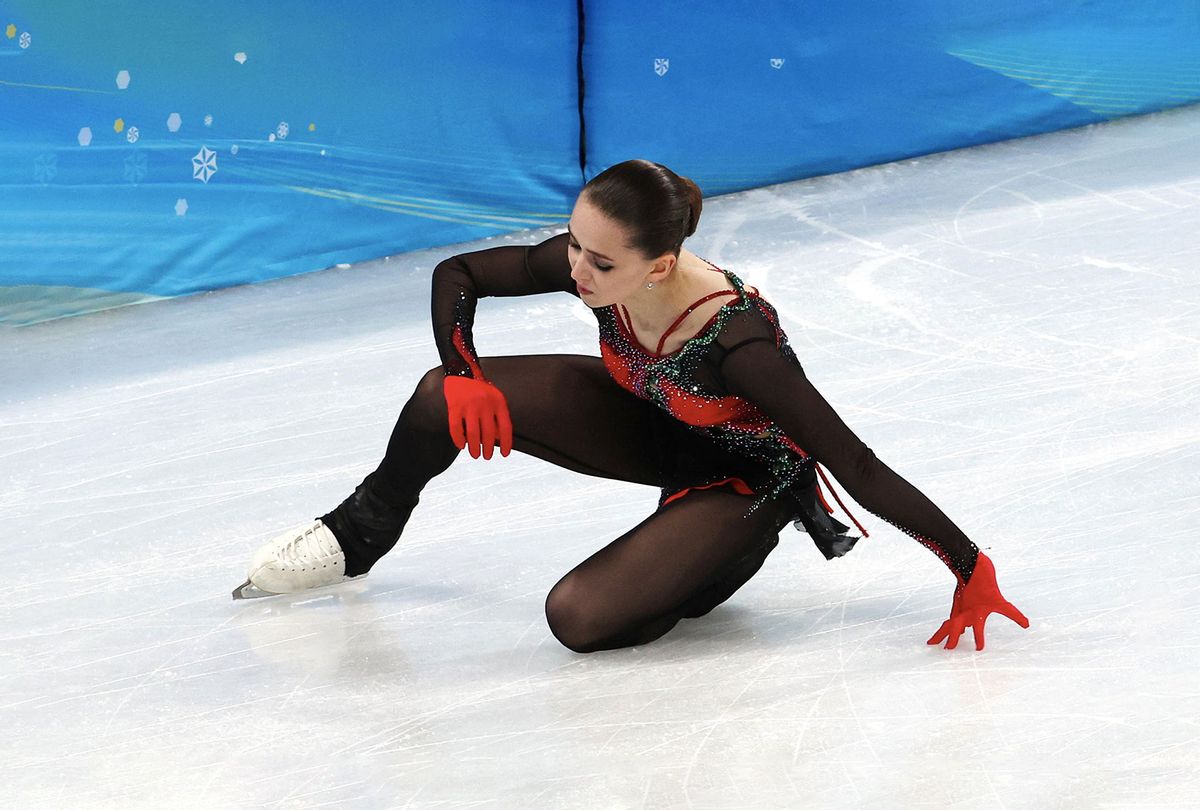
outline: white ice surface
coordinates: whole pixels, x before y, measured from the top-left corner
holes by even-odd
[[[396,416],[422,374],[438,363],[428,317],[429,272],[441,258],[470,249],[543,240],[561,227],[408,254],[355,267],[0,331],[0,503],[4,529],[0,640],[0,803],[8,807],[691,807],[1166,807],[1200,803],[1200,158],[1200,108],[1195,107],[712,198],[688,247],[754,284],[776,307],[810,378],[877,455],[927,494],[995,560],[1002,589],[1032,620],[1029,631],[993,615],[983,653],[965,636],[955,652],[924,644],[948,613],[954,579],[933,554],[848,500],[871,534],[848,557],[828,562],[792,527],[760,573],[727,603],[644,646],[580,656],[557,643],[543,616],[544,596],[561,575],[654,510],[655,489],[575,474],[525,455],[459,460],[427,488],[399,546],[363,580],[316,596],[231,602],[252,551],[276,533],[333,507],[379,462]],[[598,353],[594,320],[577,299],[562,295],[481,300],[474,338],[481,354]]]

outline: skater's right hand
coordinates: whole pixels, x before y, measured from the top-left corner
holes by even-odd
[[[955,649],[960,637],[967,627],[972,627],[977,651],[984,649],[986,620],[991,613],[997,613],[1011,619],[1024,629],[1030,627],[1026,616],[1000,593],[997,582],[993,563],[983,552],[979,552],[970,580],[956,588],[952,603],[951,615],[926,643],[934,645],[946,640],[946,649]]]
[[[512,448],[512,426],[506,399],[500,389],[486,380],[449,375],[444,378],[444,393],[448,408],[450,434],[454,443],[460,450],[466,447],[473,458],[479,459],[481,453],[486,461],[491,459],[498,438],[502,455],[507,458]]]

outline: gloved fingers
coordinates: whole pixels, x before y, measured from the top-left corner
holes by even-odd
[[[497,427],[500,444],[500,452],[503,457],[507,457],[511,453],[513,442],[513,434],[511,421],[506,407],[496,414]]]
[[[1023,628],[1029,628],[1029,621],[1022,612],[1018,609],[1010,602],[1005,602],[997,611],[1011,619]]]
[[[467,448],[472,458],[477,459],[480,457],[481,453],[480,419],[477,411],[473,410],[467,414],[466,422],[467,442]]]
[[[493,436],[491,443],[499,442],[501,455],[507,457],[511,451],[512,445],[512,424],[506,397],[503,392],[493,384],[489,397],[489,405],[491,406],[490,423],[493,428]]]
[[[500,448],[502,456],[507,457],[511,452],[513,445],[513,428],[509,411],[505,401],[497,411],[496,418],[499,432],[500,442]]]
[[[456,447],[461,450],[466,446],[466,438],[461,411],[456,408],[449,408],[449,430],[451,438]]]
[[[956,648],[964,629],[963,617],[960,615],[950,619],[949,637],[945,649],[951,650]]]
[[[973,632],[977,651],[981,651],[984,649],[985,637],[985,624],[989,614],[984,612],[980,615],[971,624]]]
[[[447,405],[449,434],[456,447],[461,451],[466,445],[466,433],[464,427],[465,416],[463,404],[463,393],[466,382],[463,378],[447,376],[443,380],[443,393]]]
[[[494,411],[489,410],[481,421],[482,441],[482,453],[485,460],[491,460],[494,451],[497,435],[497,425]]]
[[[950,621],[946,619],[932,637],[926,643],[932,645],[938,644],[948,636]]]

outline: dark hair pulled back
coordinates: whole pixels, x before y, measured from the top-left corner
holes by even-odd
[[[590,180],[581,191],[589,203],[625,228],[630,241],[629,247],[640,252],[648,260],[670,252],[678,257],[683,241],[695,232],[701,214],[703,194],[695,183],[660,164],[642,159],[632,159],[610,166]]]

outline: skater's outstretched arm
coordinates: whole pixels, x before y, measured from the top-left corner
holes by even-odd
[[[919,540],[934,552],[963,582],[970,578],[979,549],[924,495],[876,457],[873,451],[851,430],[809,380],[784,334],[754,306],[730,319],[719,340],[725,352],[718,367],[726,390],[754,405],[810,456],[830,470],[853,498],[870,511]]]
[[[963,583],[970,579],[979,549],[932,501],[879,460],[813,386],[787,340],[760,314],[750,311],[731,325],[731,335],[722,335],[721,345],[727,350],[719,365],[727,391],[753,404],[816,461],[829,469],[858,503],[928,547]]]
[[[436,346],[447,375],[483,379],[472,337],[472,328],[478,298],[521,296],[555,292],[566,292],[578,297],[576,284],[571,278],[571,268],[567,253],[568,234],[564,232],[534,245],[496,247],[456,255],[438,263],[432,275],[431,312]]]
[[[947,647],[953,647],[965,626],[976,626],[977,647],[982,649],[984,609],[1000,611],[1027,627],[1006,609],[1019,612],[999,596],[990,560],[982,564],[978,583],[971,578],[983,557],[977,547],[930,499],[876,457],[873,451],[851,430],[809,380],[783,332],[755,306],[749,310],[730,319],[720,341],[725,356],[719,361],[722,379],[728,393],[744,398],[771,419],[789,438],[832,473],[858,503],[931,549],[951,570],[958,580],[952,615],[943,629],[954,635]]]

